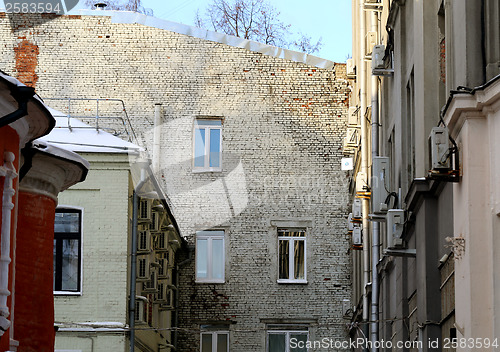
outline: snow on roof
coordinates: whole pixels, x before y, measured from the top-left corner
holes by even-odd
[[[266,55],[303,63],[320,68],[327,69],[332,69],[334,66],[334,62],[301,52],[281,48],[245,39],[196,27],[160,19],[135,12],[125,11],[103,10],[94,10],[82,9],[75,12],[81,15],[92,16],[110,16],[112,23],[126,23],[130,24],[134,23],[165,30],[194,37],[245,49]]]
[[[143,149],[132,143],[123,140],[101,129],[99,130],[75,118],[70,118],[65,114],[49,107],[49,110],[56,120],[55,128],[47,135],[37,140],[47,142],[59,147],[75,152],[102,153],[129,153],[136,154]]]

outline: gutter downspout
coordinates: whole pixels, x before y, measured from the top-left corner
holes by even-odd
[[[365,179],[361,181],[368,185],[368,131],[367,120],[365,114],[367,109],[366,98],[366,65],[365,61],[366,47],[365,13],[363,0],[359,0],[359,5],[360,41],[360,46],[359,50],[360,60],[359,64],[360,66],[360,113],[361,135],[361,172],[364,173]],[[367,291],[370,275],[369,222],[368,224],[369,201],[366,197],[362,197],[362,227],[363,257],[363,283],[362,287],[363,291],[363,312],[362,314],[363,322],[367,322],[369,318],[369,303]],[[364,325],[365,337],[368,332],[368,326]]]
[[[155,106],[154,122],[153,139],[153,169],[156,175],[158,174],[160,167],[161,135],[161,103],[156,103]]]
[[[379,282],[377,266],[380,259],[380,223],[375,220],[372,224],[372,281],[371,304],[370,340],[372,344],[371,352],[378,352],[377,344],[379,332],[378,326],[379,304]],[[371,75],[371,107],[372,147],[372,160],[379,155],[379,113],[378,90],[378,79],[376,75]],[[378,28],[378,15],[376,11],[372,11],[371,22],[371,31],[375,32],[379,37]]]
[[[10,152],[4,152],[4,165],[0,170],[1,176],[4,176],[4,186],[2,200],[2,215],[1,238],[0,274],[0,338],[10,326],[12,322],[8,320],[9,314],[9,308],[7,305],[7,298],[10,294],[8,289],[9,279],[9,265],[11,261],[10,255],[11,249],[11,218],[14,207],[12,200],[16,192],[13,186],[13,181],[17,176],[16,170],[13,164],[16,156]]]
[[[132,224],[132,241],[131,245],[130,286],[129,309],[129,318],[130,340],[130,352],[134,352],[135,348],[135,308],[136,286],[137,249],[137,240],[138,218],[139,195],[137,194],[144,185],[147,179],[146,174],[145,165],[141,165],[141,175],[139,183],[134,189],[133,193]]]
[[[11,96],[17,101],[18,105],[18,109],[15,111],[4,116],[0,120],[0,128],[10,124],[27,115],[28,115],[28,102],[35,94],[34,88],[25,86],[17,86],[11,89]]]

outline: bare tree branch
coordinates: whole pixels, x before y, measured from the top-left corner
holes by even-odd
[[[313,53],[319,51],[322,45],[320,38],[315,44],[311,43],[311,38],[299,32],[299,38],[294,40],[289,39],[292,35],[290,31],[291,25],[283,23],[279,18],[280,12],[273,7],[268,0],[213,0],[206,8],[205,16],[201,17],[198,10],[195,17],[195,25],[201,28],[205,27],[205,23],[210,23],[213,30],[219,32],[272,45],[286,48],[295,49],[308,53]]]

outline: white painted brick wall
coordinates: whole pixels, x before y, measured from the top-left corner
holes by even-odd
[[[213,320],[231,322],[231,352],[265,351],[265,325],[261,319],[314,319],[317,323],[311,326],[311,338],[340,340],[347,337],[340,302],[351,297],[349,246],[345,236],[347,189],[345,174],[340,171],[341,148],[346,122],[349,89],[344,65],[338,63],[333,70],[326,70],[141,25],[112,23],[105,17],[62,17],[26,28],[22,21],[32,21],[26,17],[13,23],[18,30],[13,31],[9,21],[0,19],[0,65],[10,74],[16,74],[16,63],[12,51],[21,41],[28,40],[38,46],[36,73],[38,77],[36,88],[42,97],[120,98],[124,100],[135,130],[151,150],[154,103],[162,103],[163,116],[160,179],[174,206],[175,215],[183,233],[192,245],[196,229],[223,226],[227,228],[226,284],[194,284],[194,262],[190,262],[181,269],[179,320],[184,331],[179,334],[180,351],[198,351],[199,337],[197,331],[199,324]],[[276,229],[269,224],[272,219],[310,219],[313,225],[307,233],[308,285],[277,285],[277,246]],[[223,116],[223,172],[211,174],[196,174],[191,171],[192,121],[198,116]]]

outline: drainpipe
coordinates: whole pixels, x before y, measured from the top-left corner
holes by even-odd
[[[135,308],[136,286],[137,248],[138,215],[139,199],[138,193],[145,183],[147,179],[146,174],[146,168],[149,163],[138,163],[141,167],[141,175],[140,180],[133,192],[132,225],[131,261],[130,270],[130,282],[129,305],[129,318],[130,340],[130,352],[134,352],[135,348]]]
[[[372,323],[370,325],[370,341],[372,341],[372,345],[371,352],[378,352],[377,344],[379,332],[378,325],[379,306],[378,302],[379,296],[379,282],[377,266],[380,258],[380,223],[376,221],[372,223],[372,282],[371,305],[371,319]],[[371,75],[371,100],[372,154],[372,160],[379,155],[379,115],[378,92],[378,79],[376,75]],[[371,31],[375,32],[378,36],[378,16],[377,11],[372,11],[371,18]]]
[[[361,141],[361,171],[365,177],[363,181],[368,186],[368,130],[367,121],[365,115],[367,107],[366,100],[366,62],[365,64],[366,44],[365,13],[364,0],[359,0],[359,16],[360,30],[359,32],[361,37],[359,41],[360,67],[360,75],[359,79],[360,89],[360,107]],[[368,218],[369,206],[369,200],[364,197],[362,199],[362,213],[363,269],[363,313],[362,317],[364,322],[367,322],[369,318],[369,303],[367,291],[368,284],[370,280],[369,226]],[[365,335],[366,337],[369,328],[364,324]]]
[[[4,176],[4,185],[2,201],[2,215],[1,238],[0,274],[0,338],[10,326],[11,322],[8,320],[9,314],[9,309],[7,305],[7,298],[10,294],[8,289],[9,277],[9,265],[11,261],[10,255],[11,247],[11,221],[12,211],[14,207],[12,200],[15,194],[15,190],[13,187],[13,181],[17,176],[16,170],[13,164],[16,156],[10,152],[4,152],[4,166],[0,168],[0,176]]]
[[[0,120],[0,128],[10,124],[23,117],[28,114],[28,100],[34,96],[35,92],[34,88],[25,86],[17,86],[11,89],[11,94],[13,98],[17,101],[18,105],[18,109],[15,111],[4,116]]]
[[[156,103],[155,106],[154,122],[153,141],[153,169],[156,174],[158,174],[160,167],[161,133],[161,103]]]

